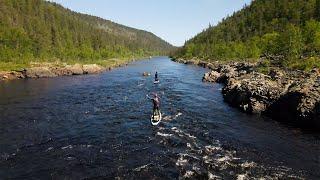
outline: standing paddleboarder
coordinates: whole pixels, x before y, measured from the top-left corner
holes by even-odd
[[[158,78],[158,73],[156,71],[155,76],[155,82],[159,81]]]
[[[156,118],[154,117],[156,116],[160,116],[160,98],[157,93],[154,93],[153,96],[155,97],[151,98],[147,95],[148,98],[152,100],[153,104],[153,110],[152,119]]]

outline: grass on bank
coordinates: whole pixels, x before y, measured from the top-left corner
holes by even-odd
[[[21,63],[5,62],[0,62],[0,71],[20,71],[24,69],[25,68],[30,67],[30,64],[28,63]]]
[[[292,69],[296,69],[306,71],[308,72],[315,68],[320,68],[320,58],[318,57],[307,57],[309,58],[301,59],[294,59],[288,62],[285,61],[284,64],[284,66],[289,68]]]
[[[27,61],[16,61],[4,62],[0,61],[0,71],[20,71],[24,69],[25,68],[37,66],[46,66],[63,67],[66,65],[83,64],[81,65],[90,64],[95,64],[108,68],[108,67],[112,67],[130,62],[133,58],[113,58],[104,60],[100,59],[92,60],[94,59],[82,60],[71,59],[69,60],[62,60],[54,58],[50,59],[35,59]],[[138,57],[140,58],[134,58],[136,59],[143,59],[143,57]]]

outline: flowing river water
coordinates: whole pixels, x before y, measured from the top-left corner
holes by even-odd
[[[221,85],[201,82],[202,76],[208,69],[171,62],[167,57],[160,57],[149,60],[142,60],[105,73],[94,75],[22,80],[0,83],[0,179],[90,179],[109,178],[132,179],[168,179],[187,178],[210,179],[282,178],[287,179],[320,179],[320,134],[316,132],[307,132],[262,117],[244,114],[226,104],[221,94]],[[151,126],[149,118],[152,110],[152,102],[145,97],[154,91],[161,95],[161,107],[163,114],[163,121],[156,127]],[[160,84],[154,86],[152,77],[143,77],[142,72],[154,72],[159,71]]]

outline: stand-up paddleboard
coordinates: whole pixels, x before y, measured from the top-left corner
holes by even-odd
[[[158,80],[153,82],[155,83],[153,84],[159,84],[161,82]]]
[[[159,114],[152,116],[151,115],[151,119],[149,120],[151,120],[151,124],[154,126],[158,125],[161,121],[162,117],[162,115],[160,111]]]

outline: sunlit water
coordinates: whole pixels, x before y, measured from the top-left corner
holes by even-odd
[[[0,84],[0,179],[15,178],[21,179],[38,178],[47,179],[118,178],[132,179],[151,178],[161,179],[184,178],[201,178],[205,179],[224,178],[281,178],[299,178],[320,179],[320,134],[313,132],[305,132],[265,118],[243,114],[224,103],[221,93],[222,86],[218,84],[209,84],[201,82],[202,75],[208,70],[202,68],[175,63],[164,57],[136,62],[115,70],[96,75],[62,77],[47,79],[36,79],[12,81]],[[145,96],[153,92],[158,92],[161,97],[163,120],[157,127],[150,126],[150,118],[152,103]],[[158,71],[161,83],[157,85],[153,85],[153,77],[142,77],[143,72],[153,72]]]

